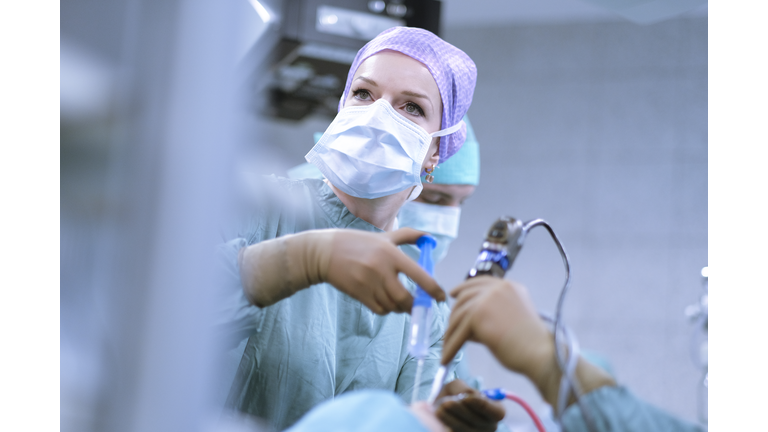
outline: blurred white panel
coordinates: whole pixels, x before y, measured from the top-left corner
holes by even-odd
[[[96,55],[72,42],[62,38],[60,42],[60,104],[61,116],[66,119],[78,120],[104,116],[109,104],[113,75],[113,71],[109,64],[101,59]]]
[[[706,7],[708,0],[583,0],[585,1],[600,6],[617,13],[631,21],[641,24],[649,24],[661,21],[701,7]]]
[[[262,35],[269,24],[275,20],[275,15],[265,6],[256,0],[238,0],[234,6],[241,21],[241,25],[239,30],[240,36],[238,42],[238,59],[242,59]]]
[[[598,6],[586,3],[580,0],[443,0],[443,25],[451,27],[462,27],[476,25],[486,25],[514,23],[547,23],[570,22],[613,21],[622,20],[619,16]]]
[[[317,15],[316,28],[319,32],[343,36],[366,41],[372,39],[382,32],[392,27],[405,25],[404,21],[383,16],[347,9],[324,5],[320,5],[317,10]]]
[[[687,15],[707,16],[706,0],[576,0],[443,0],[443,25],[456,28],[477,25],[564,23],[622,21],[629,19],[638,23],[648,23],[662,20],[686,12]]]

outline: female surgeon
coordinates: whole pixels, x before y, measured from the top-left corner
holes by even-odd
[[[462,119],[470,105],[476,79],[476,66],[466,54],[426,30],[398,27],[383,32],[359,51],[351,67],[339,106],[340,112],[306,158],[322,172],[327,181],[272,178],[269,186],[278,191],[284,203],[257,211],[241,234],[219,250],[238,291],[239,306],[228,319],[243,340],[232,354],[237,363],[225,406],[262,418],[279,431],[291,425],[314,406],[348,390],[370,388],[395,391],[405,398],[412,391],[417,362],[408,353],[409,316],[389,313],[411,311],[410,281],[397,274],[404,273],[440,302],[446,296],[434,280],[396,247],[414,241],[423,234],[413,229],[393,230],[399,209],[421,193],[421,172],[431,173],[439,163],[448,159],[462,146],[467,132]],[[432,377],[439,366],[439,354],[449,311],[444,302],[436,304],[430,339],[431,349],[424,366],[423,377]],[[430,387],[423,385],[421,398],[425,397]]]
[[[430,177],[422,176],[423,191],[415,200],[406,202],[401,208],[397,218],[398,227],[410,227],[427,233],[435,238],[437,243],[433,255],[433,260],[436,265],[446,256],[450,245],[458,236],[461,208],[466,200],[473,194],[479,183],[480,171],[479,145],[468,117],[462,118],[466,125],[466,138],[464,144],[458,152],[435,169]],[[502,405],[485,400],[475,400],[474,404],[464,407],[461,412],[440,408],[435,413],[442,423],[446,424],[455,432],[461,432],[466,430],[479,431],[508,430],[498,422],[506,415]],[[457,379],[445,385],[443,395],[478,394],[479,380],[471,375],[463,353],[459,353],[455,361]],[[313,165],[305,163],[290,169],[287,174],[291,178],[323,178],[322,173]],[[405,244],[400,248],[415,261],[419,260],[420,251],[415,245]],[[315,136],[315,142],[319,141],[322,133],[317,132]]]
[[[433,254],[433,260],[436,265],[446,256],[450,244],[457,238],[461,212],[461,208],[466,200],[474,193],[479,183],[480,171],[479,145],[468,117],[464,116],[463,120],[466,126],[466,138],[462,147],[448,160],[438,165],[428,179],[426,174],[422,176],[422,192],[413,200],[407,201],[400,209],[397,219],[398,228],[408,227],[431,234],[436,240],[437,244]],[[305,163],[287,170],[287,176],[293,179],[324,178],[323,174],[313,164]],[[405,244],[400,248],[414,260],[418,261],[420,251],[414,244]],[[315,144],[323,136],[322,132],[315,132]]]

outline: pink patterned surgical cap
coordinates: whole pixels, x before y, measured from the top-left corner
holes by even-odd
[[[477,77],[477,70],[475,64],[463,51],[444,41],[434,34],[424,29],[407,27],[393,27],[383,32],[360,49],[349,71],[344,92],[339,105],[339,110],[342,109],[355,74],[361,63],[371,56],[383,50],[393,50],[406,55],[424,64],[431,73],[437,84],[442,100],[443,109],[441,130],[450,127],[461,121],[471,104]],[[461,148],[466,138],[466,127],[464,124],[458,131],[440,138],[440,163],[444,162]]]

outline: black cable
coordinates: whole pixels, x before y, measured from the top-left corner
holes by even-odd
[[[562,311],[566,295],[571,285],[571,269],[567,253],[551,226],[544,219],[536,219],[524,224],[524,234],[537,226],[542,226],[546,228],[559,250],[566,271],[566,279],[557,301],[554,322],[554,334],[557,360],[567,386],[561,385],[560,390],[567,389],[572,389],[588,429],[592,432],[597,432],[593,417],[581,399],[582,393],[579,383],[574,377],[575,367],[569,369],[568,364],[572,358],[578,361],[578,349],[574,337],[569,337],[570,333],[564,326],[562,322]],[[565,410],[564,407],[557,407],[561,411],[557,413],[558,423]],[[561,340],[563,337],[567,338],[564,342],[568,349],[568,353],[563,353],[563,344]],[[560,395],[566,402],[563,406],[567,406],[567,399],[570,395],[570,390],[564,395]]]

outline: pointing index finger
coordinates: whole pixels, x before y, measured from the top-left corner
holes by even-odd
[[[431,276],[423,269],[406,255],[398,250],[399,253],[396,259],[397,271],[404,273],[409,277],[434,299],[438,301],[445,301],[446,296],[443,290]]]
[[[416,229],[405,227],[397,230],[385,233],[385,234],[395,245],[410,244],[415,244],[419,238],[429,233],[416,230]]]

